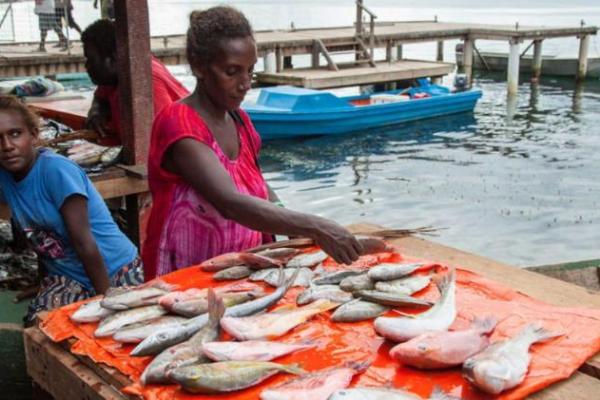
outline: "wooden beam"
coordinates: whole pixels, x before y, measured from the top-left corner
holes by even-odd
[[[437,52],[436,61],[438,61],[442,62],[444,59],[444,41],[438,41],[437,44]]]
[[[519,49],[520,41],[512,39],[509,43],[509,55],[507,73],[507,90],[509,95],[513,95],[517,94],[518,90],[519,78],[519,71],[520,53]]]
[[[589,35],[582,35],[580,38],[579,54],[578,65],[577,80],[582,80],[586,78],[588,63],[588,56],[590,37]]]
[[[540,40],[533,41],[534,50],[532,64],[532,80],[537,81],[541,75],[542,63],[542,41]]]
[[[463,67],[464,73],[467,78],[468,86],[471,87],[472,81],[473,54],[474,43],[474,39],[468,37],[464,40],[463,47]]]

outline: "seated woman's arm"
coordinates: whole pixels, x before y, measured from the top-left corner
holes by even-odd
[[[86,273],[90,280],[97,294],[103,294],[108,290],[110,283],[106,266],[93,236],[90,228],[87,203],[87,198],[80,195],[72,195],[65,200],[60,210],[70,241],[83,265]]]
[[[217,209],[222,216],[257,231],[282,235],[311,237],[327,253],[338,262],[349,264],[360,256],[361,247],[353,235],[335,222],[319,217],[289,210],[274,205],[268,201],[239,193],[231,179],[212,150],[202,143],[193,139],[186,138],[176,142],[166,151],[163,163],[164,168],[180,176]]]

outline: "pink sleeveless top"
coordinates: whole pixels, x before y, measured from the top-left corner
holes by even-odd
[[[263,242],[263,234],[222,217],[216,209],[179,176],[161,168],[161,162],[166,151],[173,143],[184,138],[191,138],[199,141],[212,149],[231,178],[237,189],[241,193],[264,199],[268,199],[268,190],[256,161],[261,144],[260,138],[246,113],[239,109],[240,121],[236,122],[240,148],[238,159],[230,160],[223,152],[205,123],[194,109],[182,103],[175,102],[163,110],[154,120],[149,153],[148,168],[149,184],[153,202],[146,238],[142,253],[146,280],[198,263],[210,258],[227,252],[240,251],[247,248],[259,245]]]

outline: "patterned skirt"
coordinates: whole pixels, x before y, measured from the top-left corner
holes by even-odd
[[[31,302],[24,320],[25,325],[31,325],[34,320],[37,313],[41,311],[45,311],[83,300],[90,297],[96,296],[95,291],[86,289],[82,284],[72,279],[65,276],[47,276],[42,280],[38,294]],[[132,286],[142,284],[144,280],[143,265],[140,257],[136,257],[133,261],[122,268],[111,278],[110,287],[126,286]]]

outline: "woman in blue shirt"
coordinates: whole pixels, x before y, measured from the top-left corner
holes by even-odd
[[[118,228],[99,194],[83,170],[70,160],[45,149],[37,149],[38,129],[38,117],[16,98],[11,96],[0,96],[0,201],[8,204],[11,210],[13,224],[23,232],[29,244],[37,254],[45,273],[38,295],[32,302],[25,320],[30,323],[38,311],[47,310],[106,292],[110,286],[143,283],[143,271],[136,247],[131,242]]]

